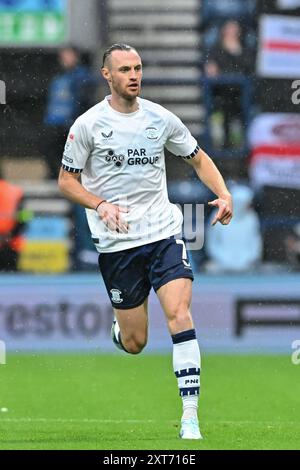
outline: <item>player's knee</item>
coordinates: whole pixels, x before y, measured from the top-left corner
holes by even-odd
[[[143,350],[144,346],[141,345],[136,343],[129,343],[128,345],[127,343],[125,347],[127,352],[134,355],[138,354]]]
[[[144,338],[139,338],[134,337],[126,339],[123,342],[125,348],[128,353],[133,354],[139,354],[144,348],[147,342],[148,341]]]
[[[182,308],[174,309],[172,313],[169,317],[169,326],[171,331],[175,330],[180,332],[190,328],[192,323],[191,315],[188,309],[186,308],[180,307]]]

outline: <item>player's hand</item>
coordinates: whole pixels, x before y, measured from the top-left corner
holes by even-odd
[[[208,202],[209,205],[214,206],[218,208],[218,211],[213,220],[211,224],[213,226],[218,222],[219,222],[223,225],[228,225],[233,217],[233,213],[232,200],[230,193],[228,196],[224,196],[221,198],[216,199],[210,202]]]
[[[128,224],[122,217],[122,213],[128,213],[128,209],[105,201],[98,206],[97,212],[100,218],[104,223],[110,230],[122,233],[127,233],[129,228]]]

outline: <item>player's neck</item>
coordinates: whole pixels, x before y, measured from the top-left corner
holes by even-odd
[[[110,106],[115,110],[121,113],[132,113],[138,110],[139,108],[138,102],[136,98],[130,101],[118,96],[112,95],[109,101]]]

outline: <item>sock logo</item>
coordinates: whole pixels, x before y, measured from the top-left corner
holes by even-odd
[[[196,367],[191,368],[183,369],[174,372],[179,382],[178,383],[179,393],[181,397],[188,396],[194,396],[194,395],[198,396],[200,391],[200,368]]]
[[[199,382],[198,378],[194,379],[186,379],[184,383],[185,385],[188,384],[198,384]]]

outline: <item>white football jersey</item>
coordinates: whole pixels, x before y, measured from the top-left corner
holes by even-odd
[[[178,157],[191,158],[198,152],[199,148],[196,141],[178,117],[159,105],[150,101],[138,98],[138,111],[127,114],[121,113],[110,107],[109,96],[80,116],[71,127],[65,147],[62,163],[64,170],[72,172],[81,172],[81,184],[90,192],[112,203],[127,207],[128,212],[121,215],[129,223],[129,231],[125,234],[108,229],[95,210],[85,209],[92,237],[99,252],[114,252],[139,246],[166,238],[181,232],[182,214],[176,205],[170,203],[167,192],[164,147]]]

